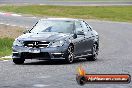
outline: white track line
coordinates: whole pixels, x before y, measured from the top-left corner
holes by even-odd
[[[4,59],[5,58],[12,58],[12,55],[8,56],[0,57]]]
[[[22,15],[14,13],[10,13],[6,12],[8,13],[4,12],[0,12],[0,15],[8,16],[21,17]],[[32,16],[27,16],[27,18],[36,18],[38,17]]]
[[[6,12],[8,13],[4,12],[0,12],[0,15],[11,16],[23,16],[18,14],[12,13],[10,13]]]
[[[0,15],[4,15],[4,13],[0,12]]]
[[[39,84],[34,84],[33,87],[43,88],[44,87],[50,86],[51,85]]]
[[[12,16],[21,16],[23,15],[16,14],[12,14]]]
[[[12,55],[8,56],[1,57],[0,61],[5,62],[10,60],[3,60],[6,59],[12,58]]]
[[[10,60],[8,60],[0,59],[0,62],[6,62]]]
[[[18,17],[22,17],[22,15],[21,15],[14,13],[10,13],[6,12],[8,13],[4,12],[0,12],[0,15],[7,16]],[[18,26],[24,28],[28,28],[28,27],[17,25],[5,23],[0,22],[0,24],[2,24],[12,26]],[[33,16],[29,17],[31,16],[27,17],[29,16],[23,16],[24,17],[36,19],[38,17]]]
[[[38,18],[36,17],[27,17],[30,18]]]
[[[5,62],[10,60],[3,60]]]

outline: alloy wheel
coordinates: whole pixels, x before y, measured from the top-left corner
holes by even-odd
[[[72,63],[74,59],[73,48],[73,46],[69,46],[68,51],[68,59],[69,63]]]
[[[95,43],[93,46],[93,60],[96,60],[97,58],[98,52],[97,45]]]

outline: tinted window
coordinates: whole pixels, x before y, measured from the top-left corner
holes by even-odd
[[[74,28],[74,22],[70,21],[55,20],[54,20],[42,20],[38,22],[31,31],[32,33],[45,32],[53,32],[66,33],[72,33]]]
[[[89,32],[90,29],[89,28],[85,23],[86,22],[82,21],[83,29],[85,34]]]
[[[89,31],[90,29],[92,31],[91,27],[90,26],[87,22],[84,21],[85,24]]]
[[[83,31],[83,29],[82,25],[80,21],[76,21],[75,24],[76,31]]]

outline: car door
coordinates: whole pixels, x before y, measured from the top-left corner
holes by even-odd
[[[89,26],[85,21],[82,21],[83,30],[84,30],[85,37],[84,46],[85,44],[84,48],[85,50],[84,51],[84,55],[86,55],[90,53],[92,49],[93,45],[93,38],[90,27]]]
[[[78,56],[82,55],[84,51],[84,46],[85,46],[84,42],[85,38],[84,40],[85,36],[86,35],[81,34],[83,35],[77,34],[77,38],[75,39],[74,40],[75,44],[73,45],[75,45],[74,50],[75,55]],[[75,21],[75,33],[79,32],[77,31],[82,31],[83,33],[83,25],[82,27],[81,21]]]

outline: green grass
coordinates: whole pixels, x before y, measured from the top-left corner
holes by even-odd
[[[0,38],[0,57],[8,55],[11,55],[12,49],[11,49],[13,41],[14,41],[14,39],[8,38]]]
[[[132,6],[57,6],[41,5],[31,5],[27,6],[0,6],[0,11],[12,12],[26,14],[30,14],[38,16],[46,16],[63,17],[77,18],[88,19],[101,19],[106,20],[119,21],[132,22]]]

